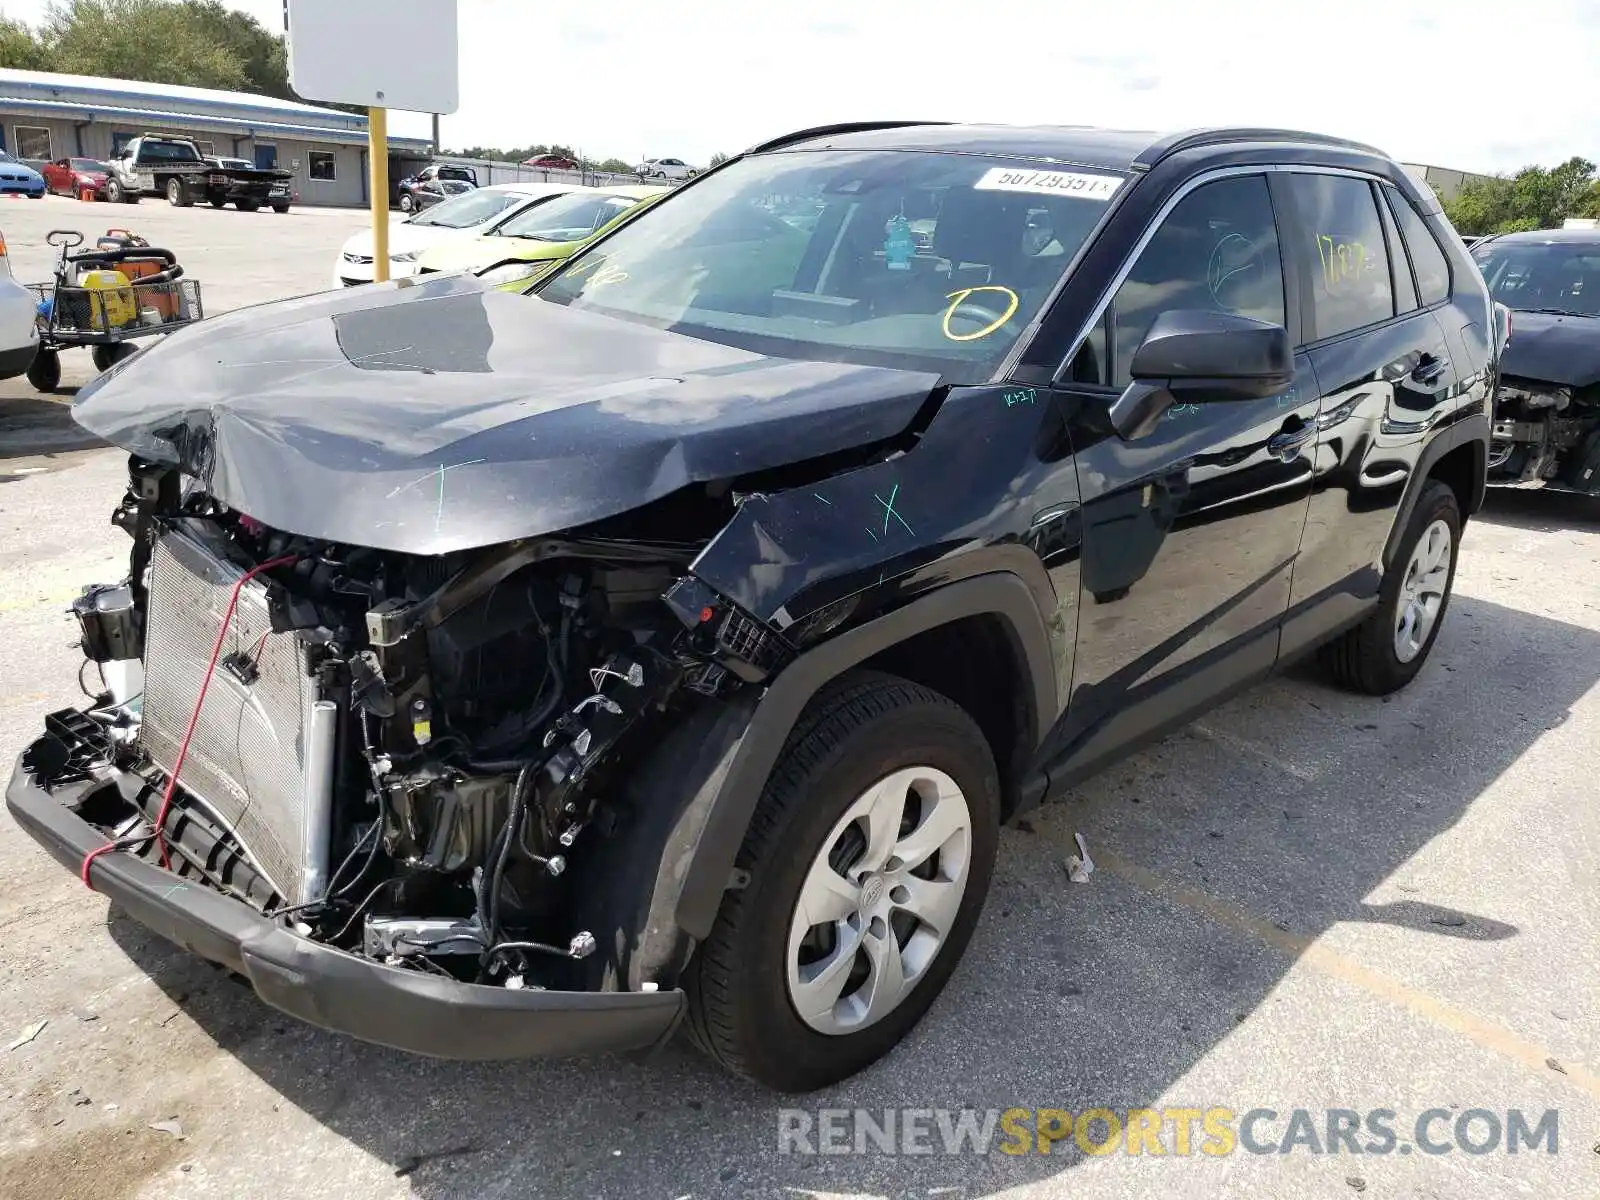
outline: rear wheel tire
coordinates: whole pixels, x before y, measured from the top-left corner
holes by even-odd
[[[240,212],[257,212],[260,206],[259,202],[251,200],[237,200],[236,206]]]
[[[875,672],[854,672],[816,697],[798,722],[763,792],[736,862],[751,878],[746,888],[726,893],[713,929],[685,973],[689,1035],[704,1052],[728,1069],[781,1092],[806,1092],[844,1080],[885,1055],[919,1022],[955,969],[980,913],[993,868],[1000,811],[999,777],[989,746],[971,717],[947,698],[908,680]]]
[[[1361,623],[1321,649],[1320,658],[1335,681],[1348,689],[1372,695],[1386,695],[1401,689],[1417,675],[1430,653],[1446,615],[1457,563],[1462,526],[1461,513],[1453,490],[1438,480],[1426,481],[1384,578],[1377,608]]]
[[[123,189],[120,183],[114,179],[109,179],[105,188],[106,200],[110,203],[120,203],[125,199]]]
[[[273,204],[271,207],[274,212],[278,214],[287,214],[290,210],[290,205],[286,204]]]
[[[225,197],[212,196],[208,198],[208,203],[215,208],[220,209],[226,207],[227,201]]]
[[[52,392],[59,386],[61,375],[61,367],[58,352],[50,350],[41,349],[37,350],[27,372],[27,380],[37,390],[43,392]]]
[[[183,182],[176,177],[168,180],[166,191],[167,199],[173,207],[188,207],[192,205],[192,200],[189,196]]]

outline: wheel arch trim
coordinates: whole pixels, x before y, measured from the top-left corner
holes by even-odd
[[[699,834],[688,848],[674,913],[677,926],[699,940],[709,935],[759,798],[801,712],[822,687],[854,667],[910,637],[971,616],[996,616],[1007,625],[1030,691],[1031,741],[1035,746],[1056,714],[1056,686],[1049,638],[1032,592],[1024,581],[1010,572],[994,572],[957,581],[825,642],[801,655],[772,680],[727,762],[725,774],[707,810]]]
[[[1397,509],[1383,552],[1382,563],[1385,570],[1392,564],[1412,513],[1434,468],[1449,453],[1474,442],[1480,442],[1484,449],[1473,483],[1474,504],[1460,514],[1464,521],[1481,506],[1486,490],[1487,451],[1491,432],[1488,417],[1479,411],[1471,411],[1465,417],[1438,431],[1423,449]]]

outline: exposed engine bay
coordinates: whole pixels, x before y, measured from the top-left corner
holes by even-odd
[[[640,750],[685,713],[765,677],[789,650],[781,635],[729,605],[685,570],[705,541],[651,540],[648,516],[633,515],[626,538],[604,526],[433,557],[347,546],[281,533],[220,504],[172,469],[133,459],[128,494],[112,519],[134,538],[128,579],[87,589],[74,605],[86,657],[104,684],[88,711],[55,713],[49,726],[67,761],[31,764],[41,778],[56,782],[115,771],[146,784],[81,814],[124,849],[281,919],[302,936],[395,966],[510,987],[568,987],[597,940],[581,923],[584,843],[608,836],[620,814],[615,799]],[[727,518],[727,504],[706,500],[706,512],[669,524],[714,533]]]
[[[1497,394],[1488,472],[1489,483],[1543,486],[1585,493],[1600,493],[1600,386],[1577,388],[1509,376],[1501,381]]]

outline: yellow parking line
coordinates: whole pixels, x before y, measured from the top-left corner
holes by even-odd
[[[1187,885],[1173,883],[1111,851],[1098,848],[1092,852],[1096,866],[1154,896],[1179,904],[1230,930],[1254,938],[1330,978],[1355,986],[1375,997],[1399,1006],[1433,1025],[1467,1037],[1479,1045],[1549,1077],[1564,1080],[1600,1101],[1600,1077],[1580,1064],[1561,1062],[1564,1074],[1553,1071],[1547,1063],[1556,1057],[1548,1050],[1491,1021],[1369,967],[1312,939],[1283,930],[1231,903]],[[1053,842],[1076,851],[1076,846],[1052,830],[1045,835]]]

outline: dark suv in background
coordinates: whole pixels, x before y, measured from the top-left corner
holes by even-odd
[[[179,331],[86,385],[73,408],[82,425],[130,451],[130,485],[114,519],[134,537],[128,579],[88,591],[77,606],[85,647],[107,684],[88,712],[59,711],[20,760],[7,794],[18,825],[141,922],[246,976],[266,1002],[319,1025],[425,1054],[485,1059],[648,1047],[681,1025],[723,1065],[779,1089],[815,1089],[885,1054],[934,1002],[973,931],[991,878],[999,824],[1313,650],[1343,685],[1383,695],[1415,676],[1441,630],[1465,521],[1483,499],[1498,341],[1485,285],[1432,198],[1385,154],[1347,141],[1268,129],[1163,136],[1080,129],[881,123],[804,131],[740,154],[588,246],[519,296],[452,273],[259,306]]]
[[[1502,376],[1497,390],[1489,482],[1498,485],[1529,485],[1600,496],[1600,229],[1560,229],[1517,233],[1483,238],[1470,249],[1495,301],[1512,310],[1512,337],[1503,357]]]

